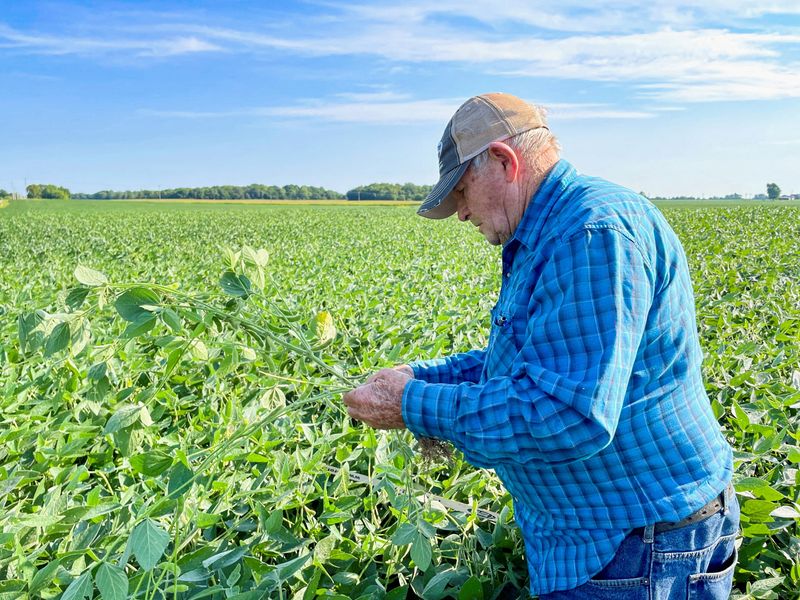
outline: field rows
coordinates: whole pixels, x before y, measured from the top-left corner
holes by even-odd
[[[472,468],[456,454],[447,462],[423,463],[409,434],[375,432],[351,423],[341,408],[341,393],[375,368],[484,345],[488,331],[488,314],[499,289],[499,252],[458,222],[420,220],[409,207],[184,205],[15,202],[0,215],[0,598],[241,598],[491,598],[506,584],[525,585],[526,568],[508,496],[495,476]],[[737,487],[743,507],[743,536],[736,576],[737,594],[758,598],[800,598],[800,477],[800,307],[800,208],[755,206],[720,208],[665,207],[664,211],[686,247],[695,286],[707,388],[717,415],[736,451]],[[423,490],[475,508],[463,515],[422,494]],[[478,513],[479,507],[500,514],[496,524]],[[350,472],[367,478],[352,482]]]

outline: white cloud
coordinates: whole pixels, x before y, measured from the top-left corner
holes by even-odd
[[[276,119],[300,119],[344,123],[399,125],[421,123],[445,124],[464,100],[463,99],[447,98],[420,100],[407,99],[401,100],[391,99],[404,96],[387,93],[338,95],[332,100],[313,100],[294,105],[246,108],[230,111],[198,111],[141,109],[138,114],[165,118],[202,119],[257,117]],[[555,103],[547,105],[548,112],[555,121],[587,119],[638,119],[654,117],[654,113],[628,110],[619,110],[605,104],[593,103]],[[344,96],[359,96],[351,101],[343,101]]]
[[[398,124],[423,123],[445,123],[461,103],[463,99],[397,100],[390,100],[388,95],[375,94],[371,99],[368,94],[363,94],[364,98],[348,101],[340,95],[332,100],[325,101],[319,100],[307,101],[293,105],[256,107],[227,111],[160,110],[142,109],[139,114],[158,117],[192,119],[250,117],[258,117],[276,119],[306,119],[345,123]]]
[[[759,142],[760,144],[767,145],[789,146],[790,145],[800,145],[800,138],[795,139],[777,140],[770,141],[766,140]]]
[[[418,24],[437,17],[465,17],[490,25],[511,23],[564,32],[621,32],[640,31],[645,28],[676,27],[704,27],[710,23],[718,26],[773,14],[800,14],[800,4],[795,0],[777,0],[770,2],[755,2],[751,0],[660,0],[656,2],[643,2],[635,0],[538,0],[534,3],[529,2],[499,3],[494,0],[440,0],[434,3],[424,0],[407,0],[400,6],[386,6],[362,3],[330,3],[329,6],[342,11],[350,17],[368,22]]]
[[[0,39],[6,40],[5,47],[38,54],[61,55],[93,55],[123,52],[143,56],[171,56],[199,52],[222,51],[222,47],[194,36],[176,36],[160,38],[116,38],[111,35],[101,38],[44,35],[23,33],[0,24]]]
[[[592,103],[580,104],[575,103],[565,104],[557,104],[546,104],[549,119],[557,121],[570,120],[597,119],[644,119],[656,116],[654,113],[648,111],[626,110],[617,109],[605,104]]]
[[[187,27],[193,34],[206,36],[216,42],[232,42],[254,49],[286,51],[307,56],[374,56],[399,64],[450,63],[481,66],[484,71],[505,75],[614,82],[643,87],[643,96],[686,102],[800,97],[800,85],[796,85],[800,65],[786,61],[781,52],[800,43],[800,35],[773,33],[743,33],[720,29],[675,30],[671,29],[619,35],[572,35],[560,38],[463,35],[460,31],[422,24],[401,27],[380,21],[336,36],[312,37],[286,39],[225,29]],[[396,12],[412,8],[395,8],[391,14],[397,18]]]

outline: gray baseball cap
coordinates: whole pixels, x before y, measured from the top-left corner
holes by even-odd
[[[473,97],[462,104],[450,120],[438,145],[438,151],[440,179],[417,211],[419,215],[434,219],[446,218],[456,212],[456,201],[450,193],[466,171],[472,158],[487,149],[492,142],[504,140],[526,131],[547,126],[542,111],[513,95],[501,93],[490,93]]]

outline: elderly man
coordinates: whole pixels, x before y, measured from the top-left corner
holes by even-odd
[[[582,175],[559,156],[559,147],[539,109],[507,94],[488,94],[468,99],[450,119],[438,148],[440,179],[418,212],[435,220],[454,214],[477,227],[490,244],[502,245],[502,283],[486,348],[380,371],[343,398],[352,417],[377,428],[408,428],[418,437],[450,441],[474,465],[495,470],[514,498],[514,515],[525,540],[531,593],[546,598],[727,598],[731,588],[739,513],[732,487],[732,453],[717,424],[704,389],[692,289],[683,248],[660,212],[641,195],[601,179]]]

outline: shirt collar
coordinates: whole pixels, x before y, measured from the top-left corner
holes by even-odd
[[[576,177],[577,173],[573,166],[566,160],[561,159],[553,167],[546,176],[526,207],[521,220],[511,237],[504,246],[504,250],[508,249],[510,251],[519,244],[525,245],[531,251],[537,244],[544,225],[552,211],[558,203],[566,186]]]

